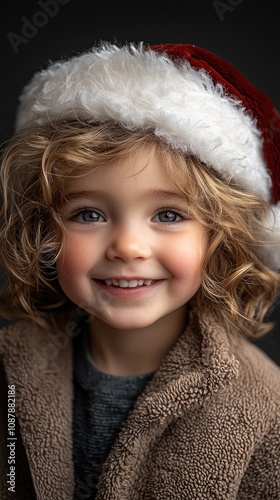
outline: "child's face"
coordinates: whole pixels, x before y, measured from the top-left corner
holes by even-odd
[[[148,163],[148,155],[142,153],[134,158],[122,161],[121,165],[100,168],[80,178],[70,181],[66,194],[68,200],[61,209],[67,233],[63,246],[63,252],[57,263],[59,282],[65,294],[76,304],[105,323],[120,329],[148,327],[168,314],[181,314],[182,309],[200,287],[201,281],[201,269],[208,242],[207,229],[189,213],[187,203],[176,186],[171,183],[170,179],[155,156]]]

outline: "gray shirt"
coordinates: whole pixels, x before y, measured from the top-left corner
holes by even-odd
[[[75,472],[75,489],[74,500],[91,500],[95,498],[98,479],[104,462],[124,421],[125,421],[137,398],[153,375],[153,373],[137,376],[114,376],[100,372],[95,366],[88,350],[84,335],[80,334],[74,341],[74,394],[73,417],[73,456]]]

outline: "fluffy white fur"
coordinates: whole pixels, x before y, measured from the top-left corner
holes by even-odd
[[[50,64],[48,68],[35,74],[33,78],[25,87],[21,96],[16,122],[16,130],[31,123],[44,124],[52,120],[73,118],[77,117],[95,122],[113,119],[131,130],[138,127],[154,129],[155,134],[163,138],[174,147],[193,154],[210,167],[220,173],[226,182],[233,180],[248,191],[259,195],[267,201],[271,201],[271,180],[263,156],[261,135],[254,120],[238,100],[225,93],[221,85],[214,85],[212,79],[205,71],[193,69],[187,61],[181,65],[176,65],[165,56],[139,46],[119,47],[106,43],[102,47],[88,51],[69,60]],[[280,268],[280,256],[276,257],[269,256]]]

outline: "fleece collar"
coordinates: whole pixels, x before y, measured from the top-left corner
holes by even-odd
[[[35,488],[42,496],[37,498],[70,498],[73,492],[72,435],[72,341],[61,332],[43,331],[28,322],[21,321],[0,331],[0,353],[6,372],[8,384],[14,384],[16,389],[16,410]],[[192,315],[188,326],[161,364],[153,378],[146,386],[127,422],[119,436],[119,443],[115,447],[121,446],[123,455],[133,464],[140,449],[145,449],[144,443],[149,443],[166,428],[170,421],[203,404],[206,400],[229,384],[238,374],[238,362],[230,352],[230,344],[224,330],[211,319]],[[114,452],[110,459],[114,465]]]

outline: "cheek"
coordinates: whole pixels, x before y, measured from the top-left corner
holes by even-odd
[[[71,274],[77,274],[85,272],[88,268],[92,262],[93,252],[90,251],[90,247],[88,245],[84,240],[80,241],[76,238],[68,237],[63,246],[61,255],[57,263],[57,267],[58,273],[63,274],[63,273],[68,274],[71,272]]]
[[[200,279],[202,267],[207,247],[208,237],[204,236],[199,238],[193,238],[191,237],[182,239],[177,242],[172,249],[171,247],[164,252],[165,254],[166,266],[172,274],[174,276],[179,280],[192,279]]]

